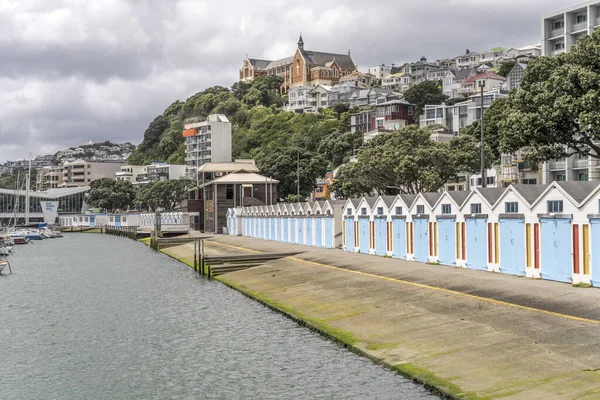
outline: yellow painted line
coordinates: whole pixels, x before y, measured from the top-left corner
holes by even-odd
[[[289,257],[289,259],[300,262],[326,268],[334,269],[361,275],[390,281],[421,288],[447,293],[500,305],[507,306],[540,313],[557,317],[600,325],[600,320],[591,319],[564,314],[526,306],[521,305],[498,300],[465,293],[449,289],[432,286],[380,275],[333,266],[316,262],[299,259],[295,257]]]
[[[520,309],[544,314],[556,317],[568,319],[581,322],[585,322],[600,325],[600,320],[596,320],[559,313],[498,300],[460,292],[450,289],[437,287],[433,286],[385,276],[359,271],[349,269],[301,259],[294,257],[288,257],[288,259],[307,264],[341,271],[389,281],[415,287],[432,290],[464,297],[494,304],[507,306]],[[259,251],[248,249],[243,247],[224,244],[207,240],[207,242],[213,243],[219,245],[257,253],[264,253]]]
[[[231,245],[213,241],[206,240],[204,241],[211,244],[215,244],[221,246],[232,248],[240,250],[245,251],[262,254],[263,252],[255,250],[249,249],[243,247]]]

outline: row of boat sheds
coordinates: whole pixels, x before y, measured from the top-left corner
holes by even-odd
[[[587,283],[600,288],[600,182],[554,182],[548,185],[531,185],[517,184],[504,188],[477,188],[472,191],[452,191],[359,198],[342,201],[326,201],[227,209],[227,234],[327,248],[341,248],[346,251],[487,271],[572,283]]]

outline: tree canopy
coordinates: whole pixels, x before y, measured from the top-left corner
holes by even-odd
[[[119,181],[109,178],[103,178],[90,182],[90,188],[89,195],[86,202],[94,207],[105,209],[110,212],[114,212],[117,210],[125,211],[132,205],[136,195],[135,187],[129,182],[123,181]]]
[[[521,149],[526,161],[540,162],[575,154],[589,155],[600,159],[600,30],[595,30],[592,35],[583,35],[570,52],[554,57],[541,57],[529,64],[521,81],[520,88],[511,92],[499,126],[501,132],[500,151],[507,153],[513,153]]]
[[[444,103],[449,97],[443,94],[442,86],[440,81],[429,80],[417,84],[409,88],[404,94],[404,98],[409,102],[415,105],[417,115],[420,115],[423,111],[426,105],[435,105]]]
[[[470,135],[458,136],[447,142],[437,142],[432,140],[430,130],[412,125],[392,133],[378,135],[366,144],[360,151],[355,161],[340,167],[332,188],[339,197],[356,197],[374,192],[378,194],[417,193],[423,191],[436,191],[446,182],[461,173],[476,172],[480,164],[478,141]]]
[[[193,186],[193,182],[188,179],[181,179],[177,180],[170,180],[156,181],[143,186],[138,191],[135,197],[135,203],[138,208],[154,211],[160,208],[165,211],[172,211],[184,200],[188,198],[188,190]]]
[[[508,98],[497,98],[484,112],[484,135],[486,159],[488,168],[489,167],[500,162],[500,135],[501,135],[499,126],[504,116],[504,112],[508,102]],[[476,120],[461,131],[461,135],[466,134],[472,136],[476,141],[480,141],[481,129],[480,120]]]

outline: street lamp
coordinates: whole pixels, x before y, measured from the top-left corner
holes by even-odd
[[[478,83],[481,92],[480,117],[481,134],[480,139],[481,168],[482,184],[482,188],[486,188],[486,174],[485,161],[484,138],[484,120],[483,116],[484,112],[484,96],[485,80],[480,80]]]

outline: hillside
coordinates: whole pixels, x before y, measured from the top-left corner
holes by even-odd
[[[296,194],[296,170],[298,157],[300,168],[300,194],[305,197],[311,192],[316,178],[324,175],[327,170],[339,165],[350,157],[352,151],[361,145],[361,135],[348,133],[348,107],[343,105],[335,109],[328,109],[319,114],[297,114],[278,110],[285,99],[278,94],[281,78],[270,76],[257,79],[251,83],[237,82],[229,89],[218,86],[209,88],[192,96],[185,101],[176,101],[150,123],[140,144],[128,159],[131,164],[140,165],[159,160],[179,164],[185,163],[185,146],[182,134],[184,119],[192,117],[206,117],[212,113],[224,113],[232,123],[232,158],[254,158],[262,173],[280,181],[280,198]]]

